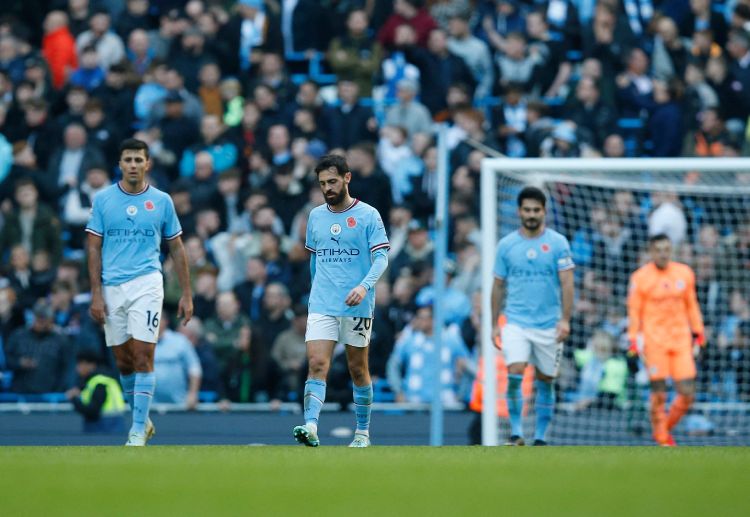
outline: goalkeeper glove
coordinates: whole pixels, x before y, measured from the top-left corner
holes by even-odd
[[[629,372],[633,375],[637,374],[640,368],[640,362],[638,350],[637,343],[635,339],[631,339],[629,348],[626,355],[627,359],[627,363]]]
[[[703,332],[694,332],[693,335],[693,343],[698,346],[701,347],[705,347],[706,344],[705,335]]]

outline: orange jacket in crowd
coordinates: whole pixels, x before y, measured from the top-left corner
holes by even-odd
[[[42,42],[42,53],[49,66],[51,73],[53,85],[56,89],[61,89],[64,85],[67,79],[68,75],[78,67],[75,40],[71,33],[67,27],[62,27],[45,35]]]
[[[629,323],[628,336],[631,341],[636,339],[639,333],[643,334],[645,348],[653,347],[674,349],[682,346],[692,347],[693,333],[701,334],[705,331],[695,289],[695,276],[690,266],[672,261],[664,270],[658,269],[652,261],[636,271],[631,275],[629,293],[627,302]]]

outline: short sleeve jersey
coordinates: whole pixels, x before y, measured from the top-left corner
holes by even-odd
[[[494,270],[494,276],[506,280],[506,300],[504,312],[508,322],[526,328],[545,329],[554,327],[561,316],[561,289],[558,272],[575,268],[567,238],[548,228],[536,238],[526,238],[517,230],[502,238],[497,246]]]
[[[349,292],[363,280],[369,271],[372,264],[372,252],[390,247],[382,218],[376,209],[365,203],[355,199],[351,205],[343,211],[335,212],[326,204],[317,207],[311,211],[308,221],[305,247],[314,254],[315,270],[309,301],[309,312],[332,316],[364,317],[372,319],[375,299],[374,289],[369,290],[361,303],[352,307],[346,305],[345,300]]]
[[[136,194],[125,192],[118,182],[94,196],[90,219],[86,227],[86,231],[102,238],[102,285],[120,285],[135,278],[156,271],[161,271],[160,248],[162,239],[172,240],[182,234],[182,230],[171,197],[167,194],[147,184],[144,190]]]

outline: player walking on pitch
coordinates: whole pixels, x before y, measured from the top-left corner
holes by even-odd
[[[492,293],[492,321],[497,322],[502,311],[508,321],[502,329],[495,323],[494,336],[501,335],[502,349],[508,369],[507,401],[512,432],[507,445],[524,445],[522,415],[523,402],[521,386],[526,365],[530,361],[536,368],[535,393],[536,422],[533,445],[546,445],[546,431],[553,415],[555,400],[553,382],[558,373],[564,340],[569,336],[574,293],[573,262],[568,241],[563,235],[545,227],[546,197],[540,189],[526,186],[519,194],[517,200],[521,228],[502,238],[497,246],[494,272],[495,276]]]
[[[376,209],[350,196],[348,186],[351,180],[351,173],[344,158],[336,155],[328,155],[321,158],[315,169],[326,203],[312,210],[308,219],[305,248],[312,253],[310,264],[312,279],[306,337],[307,354],[309,365],[308,377],[304,390],[304,414],[305,424],[294,428],[293,435],[298,442],[314,448],[320,444],[317,432],[319,415],[325,399],[327,376],[334,347],[339,343],[345,345],[349,371],[354,384],[353,393],[356,417],[356,431],[350,447],[366,447],[370,446],[369,427],[373,393],[368,364],[368,352],[374,308],[374,286],[388,266],[387,251],[390,247],[382,220]]]
[[[184,316],[184,324],[191,319],[193,306],[186,255],[180,236],[182,232],[171,197],[146,183],[145,177],[151,166],[147,143],[134,139],[128,139],[121,143],[119,164],[123,178],[94,197],[91,217],[86,228],[88,235],[88,267],[92,294],[90,316],[104,327],[107,346],[112,348],[126,399],[133,410],[133,420],[126,446],[144,446],[156,431],[148,414],[155,386],[153,366],[163,299],[163,282],[159,257],[162,237],[168,241],[182,291],[178,306],[178,316]]]
[[[658,444],[666,446],[676,445],[670,431],[688,411],[694,399],[696,370],[692,345],[705,346],[704,327],[695,289],[695,275],[691,268],[684,264],[671,261],[672,246],[668,236],[662,233],[649,238],[649,249],[652,260],[631,275],[627,302],[629,323],[628,334],[630,345],[628,354],[631,370],[637,370],[638,348],[638,335],[642,333],[645,364],[651,380],[651,417],[653,437]],[[678,394],[672,404],[668,416],[665,409],[667,396],[666,380],[669,376],[673,380]]]

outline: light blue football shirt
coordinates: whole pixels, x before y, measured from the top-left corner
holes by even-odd
[[[91,215],[85,231],[102,237],[102,285],[120,285],[137,277],[156,271],[161,271],[160,250],[162,238],[170,240],[180,236],[182,231],[171,197],[167,194],[149,185],[138,194],[131,194],[123,190],[118,182],[94,196]]]
[[[555,327],[561,315],[561,289],[558,272],[575,268],[567,238],[547,227],[541,235],[533,239],[525,237],[517,230],[502,238],[497,246],[494,270],[495,276],[506,281],[506,301],[504,311],[508,322],[525,328],[546,329]]]
[[[336,213],[326,204],[317,207],[311,211],[308,221],[305,247],[315,255],[315,274],[309,299],[309,312],[331,316],[340,316],[372,318],[375,300],[374,289],[370,289],[359,305],[350,307],[345,304],[345,300],[350,291],[362,281],[369,271],[372,264],[372,253],[377,250],[390,248],[383,221],[377,210],[368,204],[355,199],[347,209]]]

